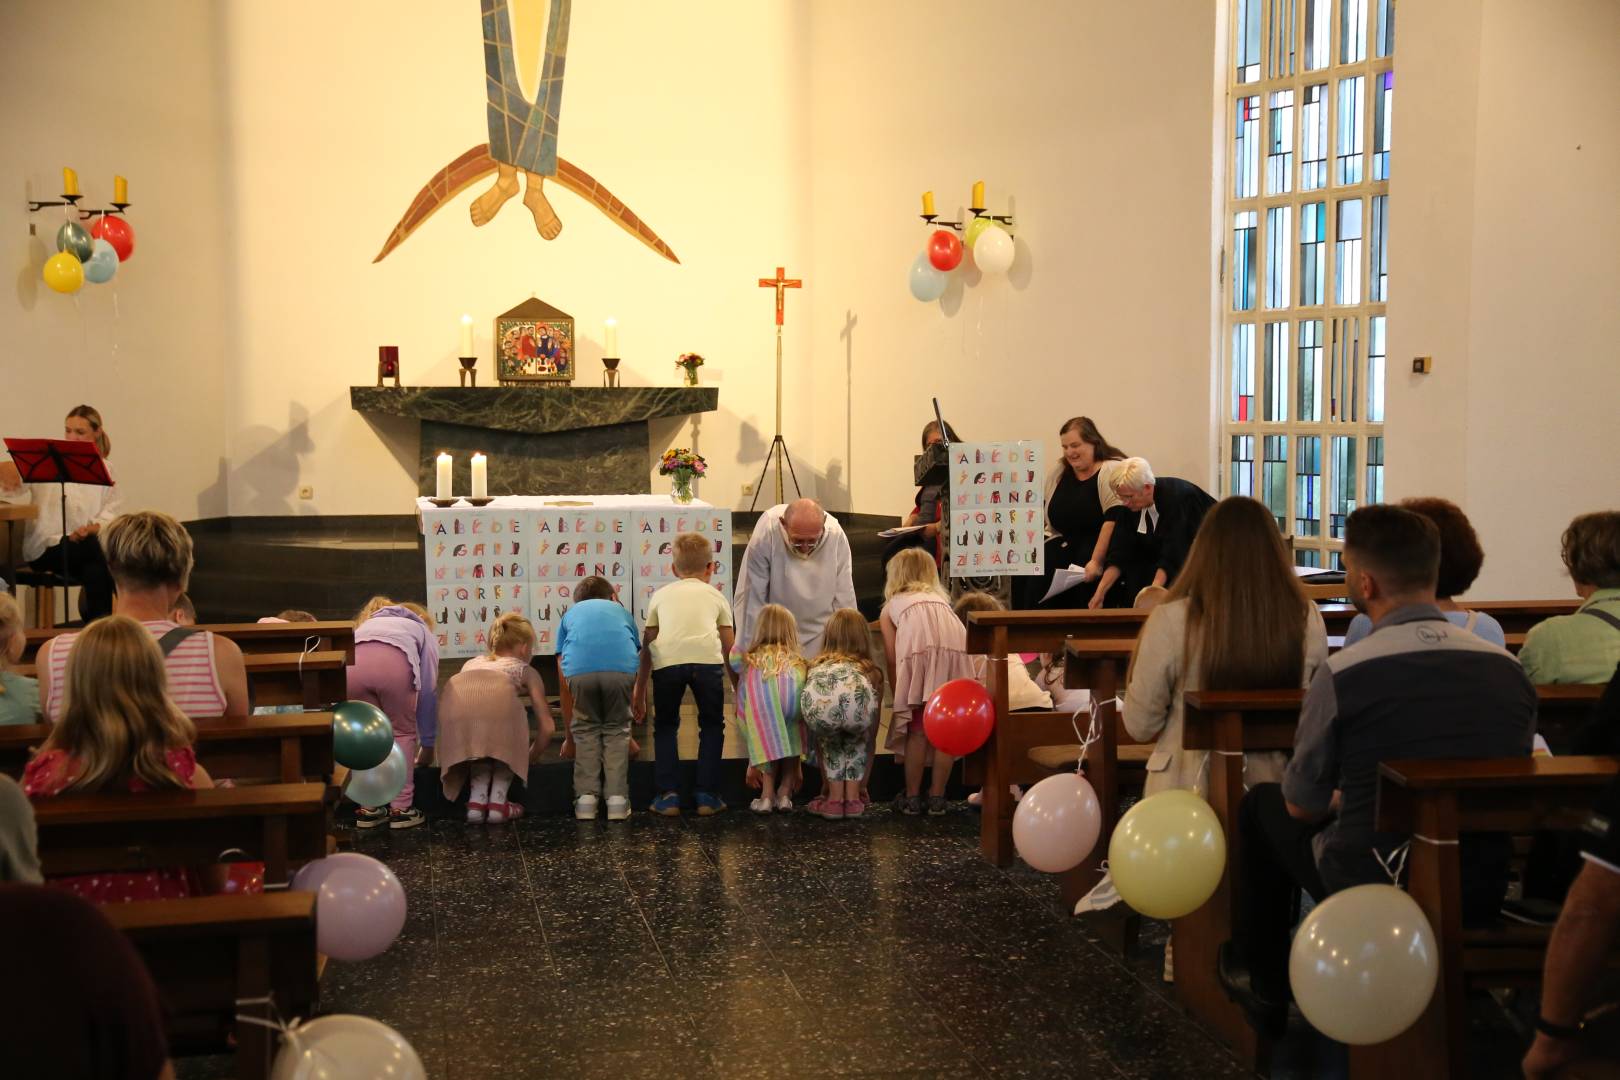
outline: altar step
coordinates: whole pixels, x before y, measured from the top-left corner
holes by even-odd
[[[349,618],[372,596],[381,594],[406,601],[424,599],[422,544],[415,515],[312,516],[222,518],[187,523],[196,547],[196,565],[189,590],[202,622],[252,621],[291,607],[306,610],[320,618]],[[892,516],[838,514],[851,543],[854,582],[860,610],[873,620],[881,609],[884,574],[880,558],[887,543],[876,533],[897,523]],[[757,515],[739,511],[734,514],[733,570],[739,566]]]

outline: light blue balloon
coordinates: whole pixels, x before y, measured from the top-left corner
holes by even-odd
[[[117,271],[119,261],[116,251],[106,239],[96,238],[93,242],[93,249],[91,255],[84,263],[84,274],[87,281],[98,284],[108,282]]]
[[[403,790],[410,766],[400,745],[396,742],[389,754],[381,764],[372,769],[352,771],[345,789],[345,795],[359,806],[370,808],[387,806]]]
[[[946,290],[948,282],[947,274],[939,270],[932,265],[926,253],[918,255],[911,268],[909,278],[910,290],[915,299],[926,303],[939,299]]]

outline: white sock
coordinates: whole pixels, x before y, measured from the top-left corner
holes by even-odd
[[[493,767],[493,773],[489,789],[489,800],[491,804],[501,804],[506,802],[509,788],[513,778],[512,770],[504,764],[496,763]]]
[[[492,773],[492,764],[486,760],[474,763],[470,767],[470,776],[469,803],[488,803],[490,793]]]

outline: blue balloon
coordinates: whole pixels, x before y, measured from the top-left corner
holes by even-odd
[[[108,282],[116,273],[119,263],[117,252],[106,239],[96,238],[93,242],[93,249],[91,255],[84,263],[84,274],[87,281],[98,284]]]
[[[396,742],[383,762],[372,769],[352,771],[344,792],[346,796],[360,806],[370,808],[386,806],[403,790],[411,765],[407,761],[400,745]]]
[[[918,255],[911,268],[909,278],[910,290],[915,299],[924,302],[931,302],[939,299],[946,290],[948,282],[947,274],[935,268],[931,263],[927,254],[923,253]]]

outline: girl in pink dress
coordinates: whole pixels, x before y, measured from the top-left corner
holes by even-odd
[[[168,694],[164,659],[152,635],[138,622],[120,614],[95,621],[77,638],[68,657],[61,719],[24,771],[24,790],[31,799],[109,791],[141,792],[165,789],[204,789],[215,784],[194,756],[195,727]],[[224,868],[173,867],[146,871],[61,876],[48,881],[95,903],[181,898],[218,889],[223,884]]]
[[[947,806],[944,793],[954,759],[932,747],[923,731],[922,709],[937,688],[954,679],[977,677],[973,659],[966,652],[966,632],[940,583],[933,557],[919,548],[900,551],[888,563],[884,607],[880,618],[889,678],[893,687],[893,710],[887,746],[904,765],[905,791],[895,801],[896,810],[912,816],[923,812],[922,785],[926,765],[932,762],[932,775],[926,807],[930,816],[946,814]]]

